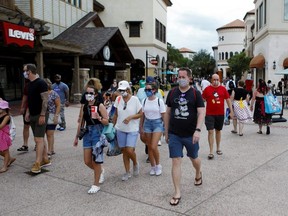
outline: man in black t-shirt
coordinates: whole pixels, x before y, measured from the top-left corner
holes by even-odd
[[[45,81],[39,78],[36,72],[36,66],[33,64],[27,64],[23,66],[24,73],[24,77],[27,77],[30,81],[27,98],[28,98],[28,108],[26,112],[25,119],[26,121],[30,121],[30,123],[34,137],[34,140],[36,144],[36,160],[31,170],[32,173],[41,173],[41,167],[51,165],[50,161],[47,154],[47,147],[44,143],[44,139],[46,128],[46,114],[48,102],[48,87]]]
[[[192,72],[187,68],[180,68],[178,72],[178,79],[179,87],[173,89],[169,92],[166,100],[167,108],[165,116],[165,135],[166,141],[169,145],[170,158],[172,158],[172,175],[175,191],[170,203],[172,206],[178,205],[181,197],[180,187],[181,177],[181,162],[183,155],[183,147],[185,147],[187,151],[187,155],[190,159],[196,171],[194,185],[198,186],[202,184],[201,161],[198,156],[200,134],[205,116],[205,109],[203,100],[200,92],[190,87],[189,83],[192,78]]]

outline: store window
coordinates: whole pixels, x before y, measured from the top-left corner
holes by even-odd
[[[284,0],[284,20],[287,21],[288,21],[288,0]]]

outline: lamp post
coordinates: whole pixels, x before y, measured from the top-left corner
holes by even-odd
[[[147,78],[148,74],[148,59],[149,59],[153,58],[152,59],[150,62],[151,64],[156,65],[158,64],[158,62],[156,58],[156,57],[153,56],[148,53],[148,50],[146,50],[146,68],[145,75]]]

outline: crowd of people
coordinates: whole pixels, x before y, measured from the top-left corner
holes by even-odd
[[[230,111],[229,115],[233,123],[232,134],[244,135],[244,123],[252,120],[259,125],[258,134],[262,134],[262,127],[266,125],[266,134],[270,135],[271,114],[265,114],[264,97],[271,89],[264,80],[260,79],[255,90],[250,97],[252,89],[245,89],[245,82],[240,80],[236,83],[231,78],[226,82],[226,86],[220,83],[219,74],[213,74],[210,81],[203,78],[200,91],[192,85],[192,71],[187,68],[179,68],[177,80],[178,86],[169,91],[165,101],[163,93],[159,89],[159,84],[153,76],[142,77],[138,91],[132,89],[131,83],[125,80],[118,81],[115,79],[107,91],[102,92],[102,85],[100,80],[92,77],[85,85],[80,103],[78,125],[73,144],[78,147],[79,139],[83,139],[84,164],[93,171],[94,181],[88,193],[93,194],[98,192],[105,179],[104,172],[104,153],[103,148],[109,140],[101,133],[111,122],[116,132],[115,140],[122,153],[124,171],[121,179],[126,182],[133,176],[138,176],[141,168],[135,151],[138,138],[146,145],[146,150],[151,168],[149,175],[159,177],[162,173],[161,156],[158,148],[159,142],[163,134],[169,147],[169,156],[173,162],[171,171],[174,189],[170,204],[174,206],[178,205],[181,199],[181,166],[184,147],[195,171],[194,186],[200,186],[203,182],[203,175],[201,167],[201,161],[198,155],[200,138],[203,124],[205,124],[208,135],[209,150],[208,159],[213,161],[214,155],[214,143],[216,143],[216,153],[219,157],[223,154],[221,147],[221,132],[223,128],[225,113],[225,102]],[[54,143],[54,131],[59,124],[59,131],[64,131],[66,127],[64,111],[69,104],[69,87],[61,81],[61,76],[56,73],[54,85],[49,79],[40,79],[36,72],[36,66],[32,64],[26,64],[23,68],[23,75],[27,80],[21,105],[21,114],[23,114],[23,145],[16,151],[28,151],[29,128],[31,127],[34,136],[36,156],[35,162],[31,169],[31,173],[40,173],[42,167],[51,165],[51,156],[55,154]],[[16,159],[10,156],[9,148],[12,144],[9,134],[9,127],[10,119],[8,102],[0,99],[0,153],[5,158],[0,173],[6,172],[8,168]],[[47,140],[43,139],[46,134]]]

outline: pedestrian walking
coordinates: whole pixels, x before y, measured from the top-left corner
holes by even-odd
[[[47,109],[48,119],[46,129],[46,134],[48,145],[48,156],[50,156],[50,157],[55,154],[54,147],[54,134],[56,127],[59,122],[59,118],[61,107],[61,103],[59,95],[53,90],[52,89],[52,83],[49,78],[44,79],[48,87],[48,104]]]
[[[239,136],[243,136],[243,133],[244,123],[250,121],[248,120],[252,120],[252,111],[251,113],[250,108],[248,105],[249,100],[249,96],[248,91],[244,89],[244,82],[240,80],[239,82],[238,80],[238,87],[233,90],[232,91],[230,99],[231,99],[233,107],[234,114],[233,123],[233,128],[232,133],[237,134],[237,124],[238,122],[239,132]]]
[[[0,155],[4,157],[4,163],[1,169],[0,168],[0,173],[3,173],[7,171],[9,166],[17,159],[11,157],[9,149],[12,144],[12,142],[10,136],[10,129],[9,125],[10,123],[9,106],[8,102],[0,98]]]
[[[96,100],[96,96],[98,93],[98,89],[91,85],[87,87],[85,94],[85,98],[86,102],[83,107],[80,118],[80,122],[78,124],[77,132],[76,136],[74,140],[74,146],[78,146],[78,138],[83,139],[84,158],[84,162],[89,168],[93,170],[94,174],[94,181],[92,187],[88,191],[89,194],[97,193],[100,189],[100,185],[104,180],[104,175],[101,179],[101,173],[105,174],[102,169],[103,157],[103,148],[102,151],[97,151],[98,153],[95,159],[92,154],[93,149],[100,140],[101,134],[103,129],[103,125],[107,125],[109,123],[107,111],[103,104]]]
[[[57,74],[56,74],[54,78],[55,79],[55,83],[52,85],[52,89],[60,96],[61,106],[60,117],[61,115],[61,123],[59,124],[59,128],[57,128],[57,130],[62,131],[66,129],[65,111],[65,107],[68,107],[69,105],[69,88],[65,83],[61,81],[61,75]]]
[[[38,74],[36,72],[36,66],[33,64],[26,64],[23,68],[24,74],[30,81],[28,89],[28,108],[25,116],[25,120],[30,122],[36,145],[36,160],[31,170],[32,173],[40,173],[42,167],[52,165],[48,157],[47,150],[47,146],[44,142],[44,138],[46,130],[46,120],[48,117],[46,114],[48,102],[48,88],[46,83],[43,79],[39,78]]]
[[[162,167],[160,163],[160,156],[158,148],[158,143],[164,131],[164,127],[163,123],[164,119],[164,115],[166,111],[166,108],[163,100],[156,97],[155,95],[158,91],[158,85],[154,82],[150,83],[146,82],[145,91],[147,98],[144,99],[142,103],[142,108],[143,114],[141,118],[140,125],[140,133],[145,133],[146,139],[146,144],[148,147],[148,153],[150,161],[151,166],[150,175],[154,175],[158,176],[162,174]]]
[[[113,119],[113,123],[117,132],[117,136],[118,144],[123,154],[123,159],[125,170],[125,172],[122,178],[123,181],[127,181],[131,177],[130,168],[130,159],[133,163],[133,175],[138,177],[139,173],[139,163],[137,160],[135,149],[137,141],[139,129],[139,122],[142,115],[142,107],[137,97],[132,96],[129,84],[127,81],[124,80],[119,82],[118,86],[118,90],[121,95],[116,98],[114,105],[116,109]]]
[[[262,134],[262,127],[265,126],[266,126],[266,134],[269,135],[270,133],[270,126],[269,126],[272,122],[272,115],[270,114],[265,113],[264,97],[269,91],[265,81],[261,79],[259,79],[258,85],[257,89],[253,92],[253,98],[252,96],[250,107],[251,111],[253,111],[254,103],[255,101],[255,106],[253,115],[253,119],[254,123],[258,124],[259,128],[258,134]]]
[[[192,77],[192,73],[190,69],[186,68],[180,68],[178,72],[178,79],[179,87],[176,87],[169,91],[166,101],[167,108],[165,116],[165,137],[169,147],[169,154],[172,159],[172,178],[174,186],[174,193],[172,198],[169,203],[174,206],[178,205],[181,199],[180,183],[181,181],[181,166],[183,154],[183,147],[185,147],[187,151],[187,155],[196,171],[194,185],[199,187],[202,183],[201,161],[198,155],[200,134],[205,115],[204,103],[200,92],[194,88],[190,87],[189,83]]]
[[[202,94],[203,99],[205,100],[207,105],[206,107],[206,111],[205,124],[208,131],[208,140],[209,144],[210,152],[207,159],[213,159],[214,157],[213,151],[214,139],[214,132],[215,130],[216,148],[216,152],[218,156],[223,154],[220,148],[221,136],[221,131],[223,127],[224,119],[224,115],[225,106],[224,102],[225,100],[230,110],[230,117],[233,119],[234,115],[229,94],[225,87],[220,84],[219,75],[213,73],[212,78],[212,82],[210,86],[206,87]]]

